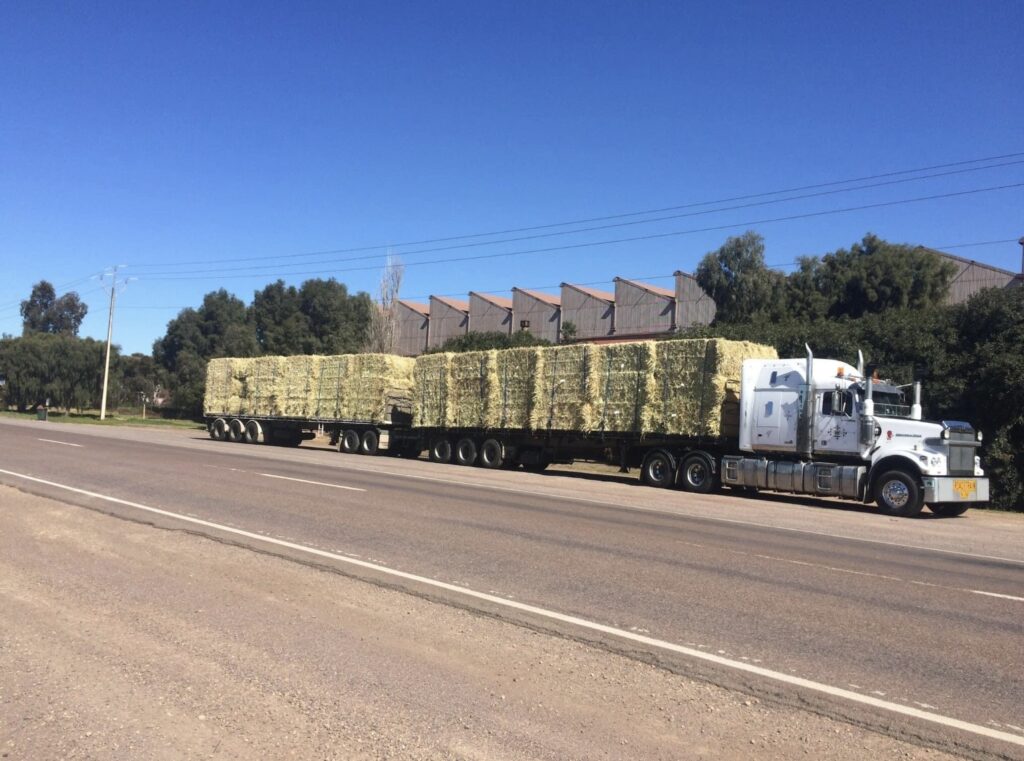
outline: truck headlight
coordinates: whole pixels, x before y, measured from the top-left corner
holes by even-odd
[[[948,428],[944,428],[941,433],[940,435],[942,439],[949,439],[950,437],[950,431]]]

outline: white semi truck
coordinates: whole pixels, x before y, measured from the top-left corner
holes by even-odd
[[[922,420],[920,381],[902,388],[877,380],[860,359],[857,368],[843,361],[815,359],[808,347],[806,359],[744,359],[740,378],[731,383],[720,410],[721,422],[715,435],[677,435],[628,431],[416,426],[411,409],[392,406],[385,419],[348,420],[334,417],[269,415],[207,408],[208,428],[213,439],[295,446],[321,432],[345,454],[418,456],[426,450],[431,461],[494,468],[516,468],[539,472],[552,463],[568,463],[576,459],[603,460],[640,469],[641,482],[654,487],[678,487],[694,493],[709,493],[722,485],[737,489],[837,497],[877,504],[886,515],[915,517],[926,504],[935,515],[961,515],[971,504],[989,500],[989,484],[977,455],[982,435],[965,422]],[[259,379],[249,378],[247,387],[250,394],[260,394]]]
[[[922,421],[920,380],[915,380],[909,405],[903,388],[879,381],[870,373],[840,361],[814,359],[809,347],[806,359],[745,360],[741,378],[739,452],[721,455],[721,480],[725,485],[775,491],[834,495],[869,502],[874,500],[887,515],[915,516],[926,503],[936,515],[960,515],[974,502],[989,500],[989,484],[977,453],[982,434],[963,421]],[[703,474],[683,472],[682,479],[701,478]]]

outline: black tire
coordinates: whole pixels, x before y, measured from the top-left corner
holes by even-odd
[[[209,434],[211,438],[216,441],[223,441],[227,439],[228,431],[228,422],[222,418],[217,418],[210,426]]]
[[[450,440],[442,437],[432,441],[429,450],[429,458],[431,462],[444,463],[452,462],[453,448]]]
[[[458,465],[471,466],[475,464],[478,456],[478,451],[476,443],[473,439],[467,438],[461,438],[456,444],[454,454],[454,460]]]
[[[640,476],[642,482],[649,486],[657,488],[669,488],[675,483],[676,467],[675,459],[669,453],[663,450],[654,450],[646,455],[642,464]]]
[[[942,517],[954,517],[959,516],[966,512],[970,507],[970,503],[937,503],[928,505],[930,511],[937,516]]]
[[[679,470],[679,481],[684,491],[701,494],[707,494],[713,492],[717,486],[717,475],[707,457],[699,454],[691,454],[684,459]]]
[[[248,420],[245,424],[244,442],[250,444],[259,444],[264,439],[262,425],[257,420]]]
[[[231,420],[228,427],[228,438],[231,442],[238,443],[244,441],[245,431],[245,425],[241,420],[236,418]]]
[[[361,446],[361,437],[358,431],[351,429],[347,429],[343,431],[339,444],[339,452],[346,454],[359,454]]]
[[[478,464],[484,468],[495,469],[504,467],[506,463],[505,447],[498,439],[490,438],[485,440],[481,446],[478,460]]]
[[[919,514],[923,506],[923,495],[916,478],[906,472],[898,470],[894,470],[882,474],[874,483],[873,495],[881,512],[887,515],[897,517],[913,517]]]
[[[374,429],[368,429],[362,433],[360,448],[360,452],[365,455],[373,456],[377,454],[379,450],[379,433]]]

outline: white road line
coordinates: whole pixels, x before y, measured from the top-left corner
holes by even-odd
[[[42,438],[38,438],[37,440],[43,442],[73,447],[82,448],[84,445],[61,441]]]
[[[257,475],[270,478],[285,480],[313,485],[352,491],[365,492],[366,489],[361,488],[302,479],[266,473],[257,473]]]
[[[188,516],[130,501],[15,472],[0,469],[0,473],[33,482],[235,535],[321,557],[485,602],[580,628],[752,674],[771,680],[946,727],[1024,747],[1024,736],[1014,734],[850,691],[845,689],[738,661],[574,616],[481,592],[419,575],[394,569],[331,552]]]
[[[1018,601],[1024,602],[1024,597],[1015,596],[1011,595],[996,593],[979,590],[969,590],[974,594],[975,594]]]
[[[872,578],[899,583],[957,592],[975,594],[1013,600],[1024,601],[1024,598],[1000,593],[956,587],[918,580],[901,578],[894,576],[840,567],[764,554],[747,552],[728,548],[714,547],[704,544],[677,540],[676,544],[716,552],[726,552],[740,556],[806,567],[815,568],[828,571]]]

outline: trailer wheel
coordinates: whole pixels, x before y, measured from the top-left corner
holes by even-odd
[[[250,420],[245,423],[244,443],[255,444],[261,443],[264,439],[262,426],[257,420]]]
[[[654,450],[645,457],[641,467],[641,481],[647,485],[657,488],[666,488],[672,486],[675,480],[675,473],[676,463],[674,458],[667,452],[663,450]]]
[[[496,469],[504,467],[506,463],[505,447],[498,439],[490,438],[485,440],[481,446],[479,456],[479,465],[486,468]]]
[[[462,438],[456,444],[454,456],[455,462],[460,465],[469,466],[473,465],[477,459],[477,445],[471,438]]]
[[[368,429],[362,434],[360,448],[362,454],[373,456],[377,454],[379,449],[379,433],[374,429]]]
[[[228,431],[228,439],[232,442],[242,442],[244,439],[245,431],[245,427],[243,423],[240,419],[235,418],[230,421]]]
[[[339,451],[345,454],[358,454],[361,446],[361,438],[359,432],[352,429],[348,429],[343,432],[339,445]]]
[[[879,508],[884,514],[897,517],[913,517],[919,514],[923,506],[923,496],[915,478],[906,472],[898,470],[886,472],[876,480],[874,486],[874,495]]]
[[[438,463],[448,463],[452,461],[453,448],[450,440],[444,437],[440,437],[433,440],[430,446],[429,453],[429,457],[430,461]]]
[[[955,517],[961,515],[967,511],[970,507],[969,503],[936,503],[928,505],[930,511],[937,516],[942,517]]]
[[[211,424],[209,434],[212,439],[216,441],[224,441],[228,435],[228,422],[222,418],[218,418]]]
[[[679,474],[680,482],[684,490],[692,493],[707,494],[713,492],[717,484],[717,480],[711,464],[706,456],[699,454],[691,454],[682,463]]]

